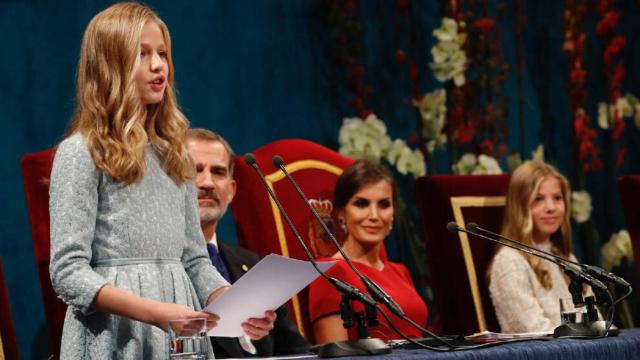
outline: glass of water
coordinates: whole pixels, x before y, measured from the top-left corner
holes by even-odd
[[[209,351],[208,337],[206,333],[207,326],[207,322],[206,318],[194,318],[192,319],[178,319],[169,321],[169,336],[170,340],[169,357],[171,360],[186,359],[209,359]]]
[[[561,324],[580,323],[584,321],[585,310],[584,306],[580,307],[574,305],[572,298],[559,298]]]

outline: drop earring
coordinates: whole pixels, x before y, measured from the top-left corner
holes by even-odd
[[[340,228],[345,232],[347,231],[346,225],[344,217],[339,217],[338,219]]]

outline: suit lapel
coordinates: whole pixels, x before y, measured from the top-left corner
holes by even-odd
[[[250,269],[251,265],[239,256],[233,247],[221,241],[218,241],[218,245],[220,249],[220,254],[223,261],[229,272],[232,282],[236,281]]]

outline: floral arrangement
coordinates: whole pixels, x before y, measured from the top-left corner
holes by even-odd
[[[462,86],[465,82],[465,77],[464,73],[467,67],[467,59],[465,51],[462,48],[466,40],[466,34],[459,30],[465,29],[466,24],[462,21],[456,21],[455,19],[444,17],[442,20],[441,26],[433,31],[433,35],[438,39],[438,43],[432,48],[431,53],[433,57],[433,63],[428,64],[433,71],[434,75],[441,83],[453,79],[455,86]]]
[[[490,156],[483,154],[477,156],[472,153],[465,153],[456,164],[452,165],[452,169],[455,174],[462,175],[479,175],[498,174],[502,174],[503,172],[497,160]]]
[[[499,32],[496,27],[496,20],[486,16],[487,8],[473,9],[482,16],[472,21],[468,29],[464,17],[472,11],[459,11],[454,5],[449,15],[443,17],[439,26],[432,33],[437,41],[430,51],[432,59],[429,65],[432,75],[445,86],[426,93],[421,92],[418,82],[419,71],[415,61],[402,49],[396,50],[396,57],[399,62],[407,65],[413,106],[418,110],[418,131],[413,140],[418,144],[426,159],[431,160],[435,150],[447,150],[451,163],[459,161],[458,154],[467,152],[487,156],[497,164],[499,157],[506,154],[509,149],[500,141],[506,134],[506,128],[502,122],[506,116],[506,98],[501,94],[502,84],[506,78],[506,67],[499,45]],[[485,157],[482,164],[476,160],[477,171],[469,170],[472,174],[497,173],[500,166],[484,165]],[[474,73],[474,78],[467,79],[466,72]],[[406,11],[405,5],[398,7]]]
[[[533,152],[532,150],[532,160],[540,161],[544,161],[544,145],[540,144],[539,144]]]
[[[598,103],[598,124],[601,128],[606,130],[612,128],[620,132],[620,127],[616,127],[616,123],[614,123],[614,119],[617,119],[634,117],[634,123],[637,128],[640,128],[640,102],[637,97],[636,97],[628,93],[626,95],[618,98],[615,103],[611,104],[604,102]],[[614,137],[619,136],[614,133]]]
[[[630,262],[634,261],[631,239],[628,231],[623,229],[611,236],[609,241],[603,245],[601,249],[602,253],[602,261],[601,263],[603,268],[609,271],[614,268],[620,266],[623,258],[625,258]]]
[[[399,63],[407,66],[411,100],[406,103],[411,104],[417,109],[417,124],[418,130],[412,140],[417,143],[422,152],[425,159],[430,160],[433,152],[437,150],[444,150],[448,140],[448,134],[447,118],[449,114],[447,110],[447,90],[440,88],[423,94],[418,80],[420,71],[416,61],[400,47],[396,52],[396,58]],[[437,39],[437,43],[431,48],[432,62],[428,64],[431,72],[437,80],[444,83],[451,82],[457,87],[462,86],[466,83],[465,73],[468,61],[464,47],[466,42],[465,23],[445,16],[441,21],[441,25],[432,32],[433,36]],[[397,3],[399,9],[404,16],[405,20],[409,19],[406,3]],[[457,105],[453,110],[461,116],[463,107]]]
[[[357,117],[349,118],[345,118],[339,132],[339,152],[344,155],[351,158],[356,158],[367,157],[379,160],[383,158],[396,168],[398,172],[404,175],[411,173],[415,177],[421,176],[426,174],[425,160],[423,154],[418,150],[411,150],[408,146],[405,141],[396,138],[393,142],[387,133],[386,125],[374,114],[370,114],[365,120]]]
[[[571,195],[572,204],[571,213],[574,220],[578,223],[583,223],[589,220],[592,210],[592,200],[590,194],[586,191],[573,191]]]
[[[442,120],[426,117],[421,110],[423,136],[427,141],[426,147],[429,152],[446,147],[451,163],[461,162],[461,166],[452,165],[454,170],[467,171],[472,174],[497,173],[501,167],[483,164],[488,161],[497,163],[509,151],[503,142],[507,134],[505,119],[507,115],[508,101],[502,90],[508,69],[500,45],[501,33],[497,26],[497,20],[487,15],[493,11],[486,3],[465,3],[465,9],[458,8],[457,2],[452,2],[451,7],[438,28],[433,31],[433,35],[437,40],[431,51],[433,61],[429,64],[435,78],[446,86],[441,95],[438,90],[424,95],[414,104],[421,104],[420,110],[428,107],[424,104],[436,103],[436,93],[443,100],[446,111]],[[476,162],[472,169],[467,170],[462,164],[472,165],[469,155],[463,160],[457,156],[466,153],[476,154]],[[479,158],[480,154],[486,156],[480,163]],[[442,132],[441,136],[434,132],[438,130]]]
[[[524,112],[527,106],[523,82],[526,65],[524,46],[525,16],[525,1],[517,0],[514,6],[498,3],[441,1],[443,16],[432,33],[434,45],[427,49],[423,48],[425,38],[415,32],[419,27],[410,11],[415,3],[404,0],[394,2],[402,18],[393,18],[394,40],[398,41],[394,55],[398,63],[406,72],[409,90],[403,104],[413,110],[417,130],[405,139],[391,137],[384,122],[375,115],[375,110],[367,102],[371,100],[372,88],[365,83],[363,33],[363,25],[358,21],[357,10],[362,3],[355,1],[326,0],[332,10],[332,19],[338,19],[331,45],[335,59],[342,67],[335,78],[341,80],[351,95],[348,112],[355,116],[343,118],[339,136],[340,153],[352,158],[371,157],[392,165],[399,174],[420,176],[433,170],[449,169],[456,174],[498,174],[515,169],[526,158]],[[627,44],[619,25],[622,14],[615,8],[616,2],[612,0],[589,2],[578,0],[565,0],[564,5],[564,40],[562,48],[566,55],[568,106],[572,134],[571,143],[572,160],[570,177],[574,191],[570,195],[574,234],[584,246],[584,262],[597,263],[602,255],[603,262],[614,267],[629,254],[624,232],[615,233],[602,249],[596,224],[604,225],[594,216],[590,186],[603,184],[608,189],[614,188],[616,177],[625,158],[625,143],[631,134],[623,136],[626,124],[632,123],[640,129],[640,99],[630,94],[623,95],[622,86],[625,73],[624,54]],[[502,51],[505,9],[511,17],[515,8],[517,18],[514,27],[516,42],[516,93],[508,93],[504,87],[510,68]],[[505,143],[509,132],[506,125],[511,103],[518,105],[520,152],[509,149]],[[565,157],[557,155],[558,147],[539,144],[531,154],[532,159],[545,161],[545,149],[550,160],[564,161]],[[602,69],[592,70],[584,54],[595,46],[602,46]],[[603,95],[595,110],[591,84],[605,80]],[[437,81],[437,85],[424,91],[424,70]],[[418,249],[419,239],[411,238],[407,243],[412,250]],[[597,21],[595,42],[590,36],[594,15]],[[614,211],[615,202],[607,202],[607,212]],[[443,158],[448,160],[446,166],[434,166]],[[425,262],[416,257],[416,265]]]
[[[344,118],[342,126],[339,131],[339,143],[340,145],[339,152],[344,155],[351,158],[370,157],[377,159],[381,158],[383,154],[383,150],[387,150],[391,144],[391,140],[387,134],[387,129],[385,124],[373,114],[367,117],[365,121],[358,117]]]
[[[424,95],[417,101],[414,100],[414,105],[419,109],[422,127],[422,136],[427,142],[427,150],[431,153],[437,149],[443,149],[447,142],[447,137],[443,130],[446,124],[447,107],[446,106],[446,91],[443,89],[438,89]]]

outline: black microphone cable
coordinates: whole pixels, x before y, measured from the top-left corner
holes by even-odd
[[[559,260],[575,265],[587,273],[594,277],[608,281],[620,286],[627,288],[628,292],[614,301],[615,305],[625,298],[630,295],[633,290],[631,284],[624,279],[599,267],[592,265],[584,264],[547,252],[534,248],[528,245],[509,238],[505,236],[480,227],[476,223],[472,222],[467,224],[467,229],[471,232],[475,232],[479,231],[499,238],[509,242],[517,244],[537,251],[541,251]]]
[[[446,229],[452,232],[462,232],[476,236],[526,253],[552,262],[563,268],[564,272],[570,272],[579,279],[591,285],[596,287],[603,292],[609,297],[611,304],[607,316],[607,325],[603,335],[597,337],[606,337],[612,324],[614,312],[615,304],[613,297],[607,286],[599,280],[588,274],[573,267],[575,263],[558,256],[532,247],[512,239],[504,239],[499,235],[499,239],[490,237],[473,230],[478,228],[477,224],[473,223],[469,223],[468,229],[461,228],[454,222],[449,222]],[[507,242],[499,240],[500,239],[507,240]],[[571,265],[567,265],[568,261]]]
[[[244,158],[246,163],[255,170],[267,190],[269,195],[283,215],[288,226],[298,241],[305,253],[316,270],[322,276],[335,286],[337,290],[343,294],[348,293],[350,297],[359,301],[366,306],[370,305],[376,309],[385,319],[389,325],[401,338],[414,345],[424,349],[440,352],[457,351],[461,351],[494,346],[506,343],[525,341],[521,339],[507,341],[457,346],[450,343],[425,329],[421,329],[433,338],[447,346],[447,348],[436,347],[427,345],[410,338],[400,331],[392,321],[387,313],[370,297],[353,286],[336,278],[327,275],[321,271],[311,253],[293,224],[291,220],[274,193],[257,164],[253,154],[247,153]],[[325,229],[340,250],[342,249],[324,223],[318,219],[324,225]],[[415,324],[410,318],[410,323]],[[403,318],[406,322],[408,317]],[[320,217],[315,211],[316,216]],[[420,327],[416,324],[415,326]]]
[[[373,298],[382,303],[394,314],[410,324],[414,327],[427,334],[451,349],[456,348],[456,346],[441,338],[409,318],[398,304],[381,288],[374,282],[363,275],[354,265],[350,259],[343,250],[342,247],[315,209],[310,205],[307,197],[287,170],[282,157],[275,155],[272,159],[273,164],[282,171],[294,188],[305,204],[310,210],[327,234],[349,266],[361,280]]]
[[[287,213],[284,209],[273,191],[266,181],[264,175],[257,164],[253,154],[247,153],[244,157],[246,163],[256,171],[268,192],[269,195],[276,205],[283,216],[288,226],[303,249],[303,250],[318,273],[339,289],[342,294],[343,290],[353,294],[365,305],[377,305],[373,299],[367,295],[361,292],[356,288],[351,285],[333,277],[326,275],[318,266],[310,251],[304,242]]]
[[[301,246],[306,255],[317,272],[330,283],[342,294],[352,299],[360,301],[365,307],[365,311],[369,312],[370,308],[381,311],[380,307],[372,298],[351,285],[334,277],[329,276],[319,269],[317,263],[295,227],[287,212],[285,211],[277,197],[267,182],[257,163],[254,155],[248,152],[244,157],[245,162],[256,171],[264,186],[267,190],[270,197],[274,202],[285,219],[288,226]],[[391,351],[389,347],[385,344],[384,348],[374,349],[368,354],[381,354]]]
[[[345,289],[353,293],[353,297],[366,305],[370,304],[383,316],[388,324],[401,338],[414,345],[424,349],[440,352],[468,350],[498,345],[501,342],[458,346],[452,344],[425,329],[423,329],[408,317],[404,316],[404,320],[409,322],[434,339],[444,344],[447,348],[436,347],[427,345],[406,336],[392,321],[387,313],[370,297],[353,286],[333,277],[328,276],[319,269],[311,253],[294,226],[291,220],[279,201],[263,175],[256,162],[253,154],[249,153],[245,155],[245,162],[257,172],[270,197],[273,199],[299,243],[302,247],[310,261],[319,273],[336,287],[340,292],[344,294]],[[326,228],[326,224],[319,219],[324,226],[330,237],[334,235]],[[338,242],[333,238],[338,248],[342,250]]]
[[[476,223],[470,222],[467,227],[471,233],[478,234],[479,231],[489,234],[511,243],[516,244],[522,248],[526,248],[551,257],[558,261],[549,260],[555,263],[562,262],[574,265],[587,274],[591,275],[593,278],[592,280],[584,279],[587,283],[594,285],[599,289],[606,294],[610,302],[610,306],[607,312],[607,317],[606,328],[602,337],[606,337],[612,324],[615,310],[615,305],[623,299],[631,294],[632,288],[630,284],[623,279],[596,266],[582,264],[565,258],[552,253],[540,250],[523,243],[480,227]],[[626,287],[629,291],[624,295],[615,301],[613,295],[609,289],[599,279],[595,279],[595,277],[605,278],[606,280],[618,285]]]
[[[570,271],[575,271],[579,278],[584,281],[595,286],[602,291],[608,291],[608,288],[600,280],[596,279],[589,274],[580,271],[574,267],[566,264],[565,259],[538,249],[530,247],[520,242],[513,240],[506,242],[472,231],[470,225],[468,229],[459,227],[455,222],[449,222],[447,225],[447,229],[451,232],[458,232],[458,231],[477,236],[490,241],[518,250],[534,256],[539,257],[554,263]]]

